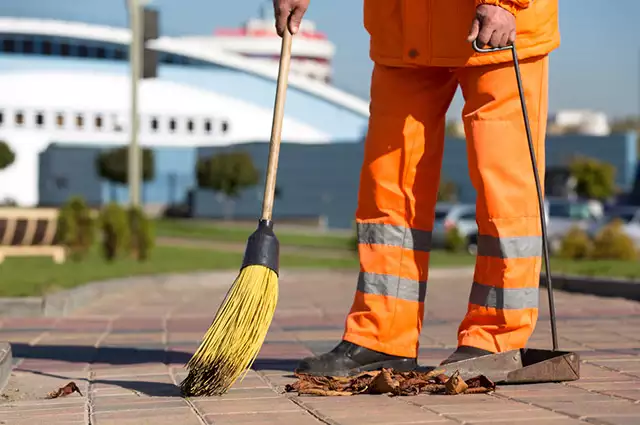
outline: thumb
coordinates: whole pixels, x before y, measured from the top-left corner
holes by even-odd
[[[468,42],[472,42],[478,37],[480,29],[480,21],[476,17],[473,22],[468,36],[467,39]]]
[[[300,27],[302,20],[303,17],[306,11],[306,10],[300,7],[296,7],[292,13],[290,17],[290,19],[289,28],[291,32],[291,34],[296,34],[298,31]]]

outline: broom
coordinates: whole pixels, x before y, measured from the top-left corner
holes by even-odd
[[[287,29],[283,35],[269,153],[261,217],[256,231],[249,236],[240,272],[226,296],[200,346],[188,363],[189,374],[181,384],[182,394],[186,396],[201,396],[222,395],[231,387],[243,372],[247,373],[255,360],[264,341],[274,314],[278,298],[279,242],[273,231],[272,213],[274,200],[284,107],[290,63],[292,36]]]

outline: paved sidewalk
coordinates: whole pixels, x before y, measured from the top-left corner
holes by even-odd
[[[627,425],[640,425],[640,303],[565,293],[556,293],[561,348],[582,353],[582,380],[570,383],[501,387],[493,395],[391,397],[383,396],[361,396],[328,398],[304,397],[280,393],[284,385],[293,381],[290,371],[299,357],[328,350],[338,341],[354,289],[355,273],[282,273],[281,296],[276,316],[254,371],[222,398],[182,399],[176,386],[185,376],[184,364],[189,360],[235,274],[215,274],[186,278],[173,277],[171,285],[136,284],[129,290],[115,293],[63,319],[0,319],[0,339],[12,342],[16,366],[8,387],[0,400],[0,424],[19,425],[89,424],[94,425],[170,424],[183,425],[213,424],[228,425],[310,425],[491,424],[564,425],[585,423]],[[430,281],[427,318],[421,339],[421,364],[436,364],[454,349],[456,328],[465,311],[471,276],[468,272],[434,271]],[[543,307],[538,328],[530,346],[548,348],[550,344],[547,308]],[[43,399],[48,393],[74,380],[83,393],[52,400]],[[541,292],[541,305],[546,306],[546,293]]]

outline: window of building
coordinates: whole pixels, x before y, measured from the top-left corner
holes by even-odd
[[[56,116],[56,124],[59,128],[63,128],[64,126],[64,114],[62,113],[58,113]]]
[[[177,125],[176,120],[172,118],[169,122],[169,128],[171,132],[175,132],[176,130]]]
[[[47,55],[51,55],[53,50],[52,45],[53,44],[49,41],[46,40],[42,42],[42,47],[41,45],[42,50],[42,54]]]
[[[2,43],[2,48],[4,52],[12,53],[15,52],[15,41],[12,39],[4,39]]]
[[[4,121],[4,111],[0,111],[0,125],[2,125]]]
[[[63,56],[70,56],[71,49],[69,44],[67,43],[61,43],[59,47],[60,47],[60,55]]]
[[[81,128],[83,128],[84,122],[84,120],[82,114],[77,114],[75,118],[76,126],[76,127]]]
[[[33,54],[35,49],[33,40],[29,39],[27,39],[23,41],[22,46],[23,52],[27,54]]]
[[[89,51],[87,46],[85,45],[79,45],[78,48],[77,53],[79,57],[88,57],[89,55]]]
[[[121,132],[123,131],[123,127],[120,123],[119,121],[119,117],[115,114],[113,114],[112,117],[113,126],[113,130],[116,132]]]
[[[194,124],[193,120],[189,119],[187,122],[187,126],[188,132],[192,133],[194,129]]]
[[[22,111],[18,111],[15,115],[15,121],[16,125],[20,126],[24,125],[24,114]]]
[[[106,57],[106,51],[104,47],[98,47],[96,51],[96,56],[101,59],[107,58]]]
[[[44,124],[44,116],[43,112],[37,112],[35,118],[36,124],[38,127],[42,127]]]
[[[114,58],[117,60],[123,60],[127,58],[127,53],[124,49],[120,48],[115,48],[114,53]]]
[[[206,119],[204,125],[205,131],[207,134],[211,133],[212,126],[211,121],[212,120]]]
[[[159,125],[158,119],[154,117],[155,118],[152,118],[150,123],[152,131],[154,132],[158,131]]]
[[[102,129],[103,125],[103,119],[101,115],[99,114],[98,113],[95,117],[95,127],[98,129]]]
[[[227,121],[223,121],[221,124],[221,129],[223,134],[228,132],[229,130],[229,123]]]

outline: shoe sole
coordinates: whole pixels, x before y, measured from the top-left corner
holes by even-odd
[[[376,371],[382,369],[392,369],[397,372],[407,372],[412,371],[418,368],[417,360],[413,359],[402,359],[398,360],[392,360],[373,363],[356,368],[335,370],[322,372],[312,371],[305,371],[297,369],[294,372],[314,376],[332,376],[343,377],[354,376],[366,372]]]

